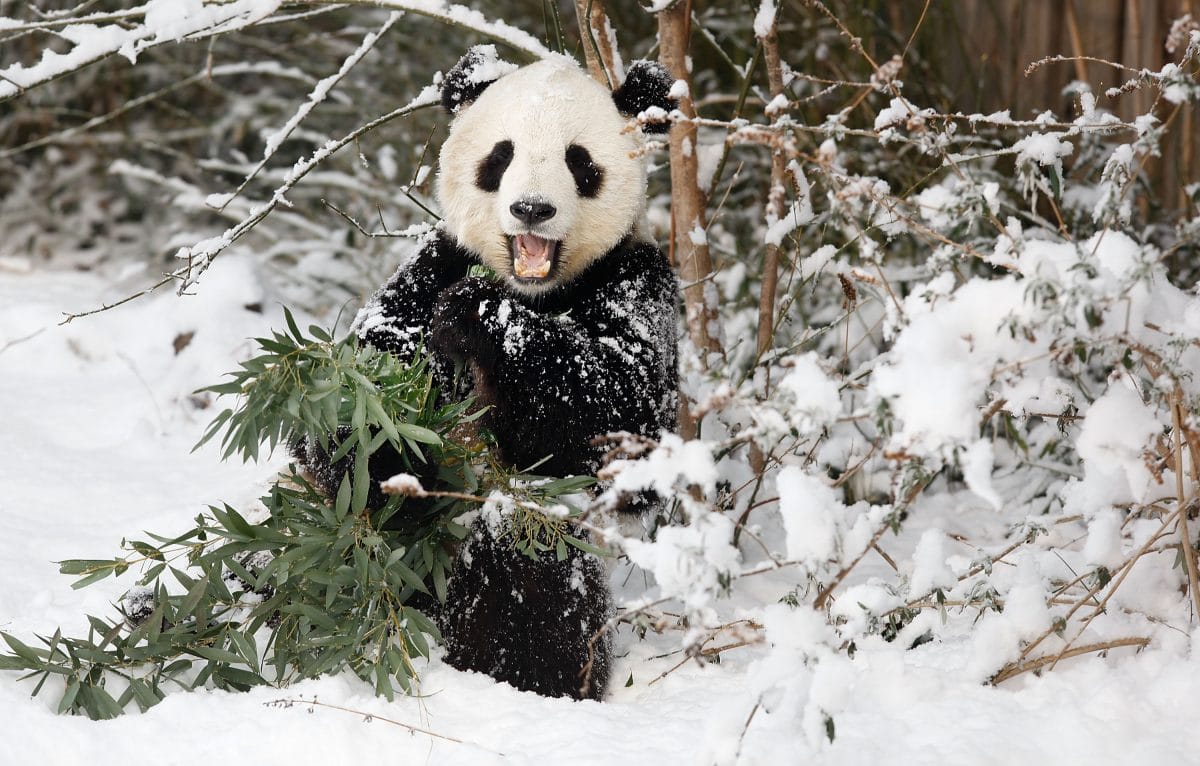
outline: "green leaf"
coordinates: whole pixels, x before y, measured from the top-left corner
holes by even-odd
[[[428,595],[429,591],[426,586],[422,578],[412,569],[403,562],[399,560],[392,563],[389,568],[395,570],[399,575],[402,581],[416,590],[420,592]]]
[[[110,569],[100,570],[82,578],[71,584],[71,588],[77,590],[88,586],[106,578],[113,574],[115,570],[111,568]]]
[[[37,668],[39,664],[33,663],[16,656],[0,654],[0,670],[8,670],[12,671],[31,670]]]
[[[285,307],[286,330],[258,340],[258,353],[205,392],[238,397],[206,427],[201,444],[220,435],[221,453],[251,461],[275,446],[302,439],[323,449],[343,471],[335,497],[327,499],[301,475],[277,482],[262,500],[269,514],[255,525],[230,505],[218,503],[196,519],[193,527],[173,537],[146,532],[146,541],[121,542],[128,558],[64,561],[59,566],[80,587],[146,562],[137,582],[155,589],[154,612],[130,632],[124,620],[113,622],[89,615],[87,639],[64,638],[57,632],[45,652],[19,643],[0,657],[0,667],[26,672],[41,692],[49,678],[63,678],[61,710],[108,718],[133,705],[148,710],[174,685],[242,690],[266,682],[256,670],[267,667],[279,683],[347,669],[374,683],[383,696],[414,688],[411,657],[430,653],[430,640],[440,640],[436,626],[418,610],[395,604],[396,595],[433,592],[446,599],[451,556],[443,545],[468,533],[451,520],[472,506],[444,497],[418,509],[396,497],[366,513],[371,494],[370,456],[390,443],[403,470],[427,460],[438,469],[431,487],[474,494],[509,485],[509,474],[494,476],[482,487],[471,461],[482,464],[478,451],[469,451],[440,435],[480,413],[469,402],[441,405],[427,359],[406,362],[349,337],[337,343],[327,331],[311,326],[307,339]],[[522,497],[539,498],[584,487],[589,480],[571,477],[522,490]],[[116,700],[102,686],[112,672],[129,682]],[[551,535],[551,550],[570,552]],[[234,586],[234,575],[249,584],[245,590]],[[242,558],[267,552],[263,562]],[[396,514],[386,527],[380,519]]]
[[[603,558],[611,555],[604,550],[584,541],[570,535],[563,535],[561,539],[573,547],[579,550]]]
[[[74,705],[81,687],[81,683],[76,677],[69,682],[59,703],[56,710],[59,715],[68,712],[74,709]]]
[[[379,401],[372,397],[367,397],[366,402],[366,407],[373,420],[377,424],[388,439],[394,443],[400,443],[400,435],[390,416],[384,411]],[[375,452],[372,448],[371,452]]]
[[[383,696],[390,702],[394,700],[394,690],[389,675],[387,665],[380,663],[374,667],[375,675],[375,690],[377,695]]]
[[[356,451],[353,472],[353,482],[351,498],[351,510],[357,515],[362,513],[366,507],[370,492],[369,457],[365,450]]]
[[[298,344],[302,344],[306,342],[304,337],[299,329],[292,312],[286,307],[284,307],[284,317],[292,336]]]
[[[145,680],[135,678],[130,680],[130,684],[129,688],[140,710],[144,712],[158,704],[162,699],[162,694],[153,689]]]
[[[357,434],[362,435],[366,433],[366,396],[361,386],[355,388],[355,393],[353,399],[353,412],[351,417],[350,426],[353,431]]]
[[[89,686],[88,690],[98,712],[98,718],[103,719],[110,719],[118,717],[123,714],[124,710],[110,694],[102,686]]]
[[[289,604],[280,609],[281,612],[300,615],[305,617],[313,623],[323,628],[330,630],[336,630],[339,626],[322,610],[308,604]]]
[[[198,607],[208,588],[208,577],[206,576],[197,580],[188,591],[180,605],[178,612],[180,615],[193,616],[198,612]]]
[[[258,667],[259,663],[258,654],[255,642],[252,636],[248,636],[238,629],[229,630],[228,636],[236,647],[239,654],[245,662],[248,667]]]
[[[111,572],[114,565],[114,559],[98,560],[73,560],[58,561],[60,574],[73,575],[91,574],[101,571]]]
[[[397,423],[395,426],[400,435],[408,439],[425,444],[435,445],[441,445],[442,441],[438,434],[426,428],[408,423]]]
[[[446,602],[448,588],[445,568],[441,561],[437,561],[432,568],[432,576],[435,596],[439,602]]]
[[[242,663],[242,659],[236,654],[226,649],[210,646],[195,646],[190,648],[191,653],[216,663],[234,664],[234,665]]]
[[[251,671],[242,668],[222,666],[214,669],[213,676],[219,678],[238,691],[246,691],[254,687],[266,684],[266,680],[260,675]]]
[[[0,636],[14,653],[17,656],[29,663],[33,663],[33,666],[38,666],[42,663],[44,658],[48,653],[32,648],[25,644],[15,637],[5,632],[0,632]]]
[[[537,491],[544,496],[552,497],[563,494],[572,494],[587,489],[595,484],[595,478],[588,476],[569,476],[551,480],[537,485]]]

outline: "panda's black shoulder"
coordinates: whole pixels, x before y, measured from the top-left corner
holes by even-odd
[[[361,309],[354,321],[352,331],[365,341],[376,348],[409,357],[419,348],[439,294],[447,286],[464,278],[470,267],[479,261],[445,232],[437,231],[425,242],[417,253],[405,261]]]
[[[451,236],[439,230],[426,240],[416,255],[401,265],[389,280],[381,287],[371,302],[384,304],[387,309],[392,309],[397,302],[411,302],[414,294],[429,294],[434,297],[442,287],[463,278],[471,266],[478,263],[478,259],[463,247]]]
[[[454,237],[439,229],[425,243],[418,256],[424,270],[440,281],[456,280],[462,278],[470,267],[479,263],[478,257],[460,245]]]

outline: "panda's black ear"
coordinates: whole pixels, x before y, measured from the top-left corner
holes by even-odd
[[[678,107],[678,101],[669,95],[675,80],[660,63],[638,59],[629,67],[624,83],[613,92],[613,99],[619,112],[629,117],[634,117],[650,108],[656,107],[668,113]],[[671,124],[663,114],[661,119],[644,122],[643,130],[650,133],[664,133],[668,131]]]
[[[456,114],[461,108],[475,101],[486,88],[502,76],[514,70],[518,67],[499,58],[494,45],[477,45],[472,47],[444,77],[441,84],[441,99],[443,107],[452,114]]]

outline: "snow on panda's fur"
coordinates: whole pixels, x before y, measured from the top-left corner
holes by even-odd
[[[443,80],[443,103],[455,116],[439,157],[438,196],[444,215],[442,228],[371,300],[357,317],[354,329],[368,343],[407,357],[424,342],[434,351],[434,367],[446,391],[456,362],[470,366],[472,392],[488,409],[481,421],[495,437],[501,459],[513,466],[558,476],[594,473],[604,450],[591,442],[604,433],[623,431],[654,437],[676,426],[676,342],[677,281],[664,255],[643,233],[646,173],[637,153],[641,139],[628,118],[653,106],[670,110],[670,77],[657,65],[638,61],[614,94],[565,59],[547,60],[518,69],[496,59],[493,46],[476,46]],[[606,567],[594,557],[571,548],[565,561],[534,561],[498,541],[480,520],[459,555],[438,620],[447,649],[446,661],[545,695],[600,698],[608,678],[611,652],[607,635],[590,643],[612,613]],[[317,479],[341,475],[310,450],[304,460]],[[495,271],[497,281],[466,275],[479,262]],[[372,478],[388,478],[390,467],[372,457]]]

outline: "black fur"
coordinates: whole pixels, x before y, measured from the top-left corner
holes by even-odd
[[[470,362],[478,386],[492,399],[482,421],[495,436],[503,461],[521,469],[540,462],[538,471],[556,476],[595,473],[604,450],[590,443],[595,436],[614,431],[626,431],[656,438],[663,429],[673,430],[676,416],[675,279],[664,256],[652,245],[627,240],[562,289],[533,300],[482,278],[465,279],[440,292],[431,321],[431,345],[442,357]]]
[[[576,144],[572,144],[567,147],[565,155],[567,166],[574,179],[577,191],[580,196],[586,198],[593,198],[598,195],[603,181],[603,172],[595,163],[585,147]]]
[[[475,182],[478,188],[487,192],[494,192],[498,191],[504,173],[513,159],[514,146],[511,140],[504,140],[497,143],[488,155],[480,163],[477,169]]]
[[[491,407],[481,420],[494,435],[503,460],[522,469],[549,457],[537,471],[557,476],[594,473],[605,450],[590,443],[596,435],[622,430],[654,438],[676,426],[677,386],[675,339],[676,279],[665,257],[654,245],[627,239],[568,284],[533,299],[486,279],[465,277],[467,269],[478,260],[445,235],[439,235],[381,289],[360,316],[359,335],[373,346],[411,357],[424,337],[436,354],[434,364],[444,390],[451,389],[454,360],[467,360],[475,373],[475,383]]]
[[[668,112],[677,108],[679,103],[669,95],[674,82],[673,77],[658,63],[639,59],[630,66],[623,84],[613,92],[613,100],[620,112],[629,117],[634,117],[652,107],[658,107]],[[643,131],[650,133],[666,133],[670,127],[670,121],[648,122],[643,125]]]
[[[606,568],[599,560],[572,547],[563,562],[550,555],[538,562],[512,550],[508,540],[497,540],[481,519],[475,525],[449,585],[446,609],[440,621],[447,652],[445,661],[456,667],[481,671],[518,688],[548,696],[598,699],[603,695],[610,674],[611,638],[602,628],[613,612]]]
[[[455,114],[462,107],[475,101],[479,96],[495,79],[483,79],[478,71],[481,65],[493,59],[495,55],[495,48],[491,45],[476,45],[471,48],[443,78],[441,85],[441,103],[448,113]]]

